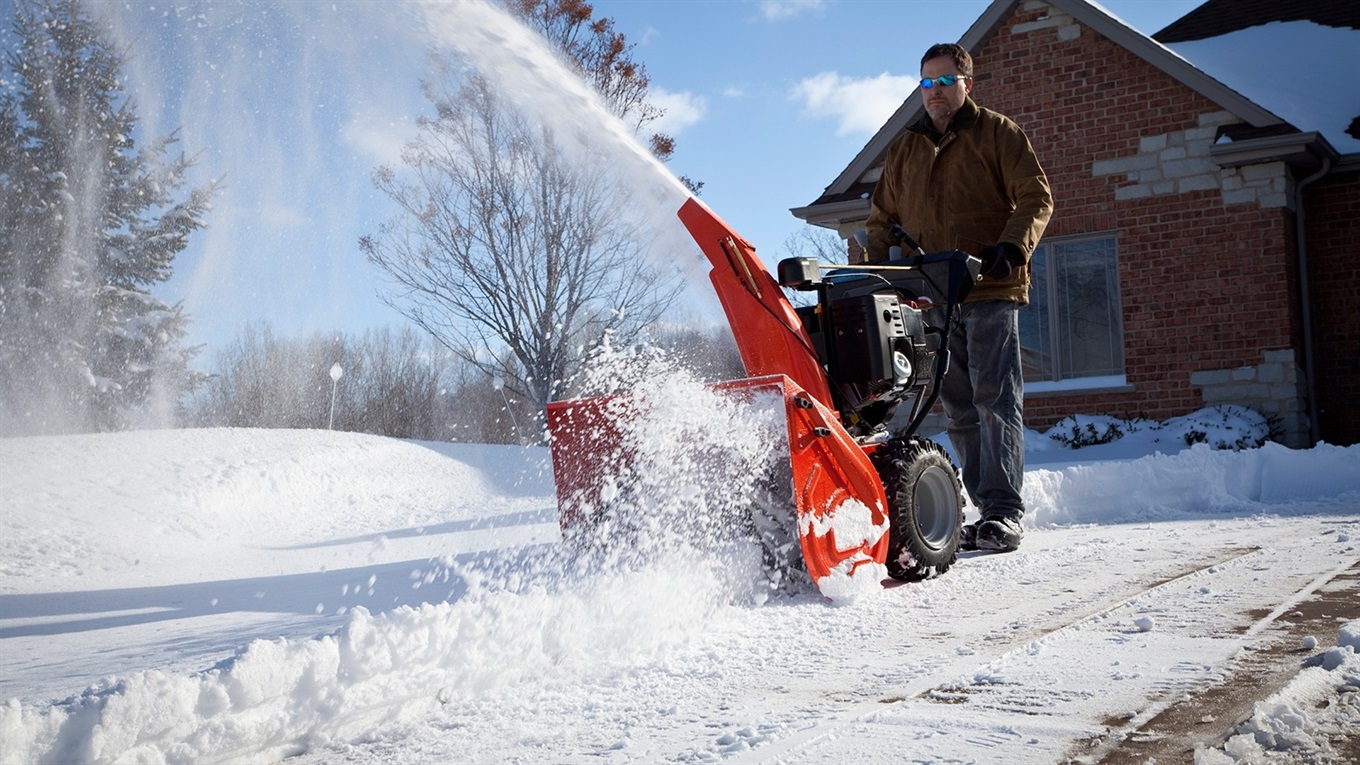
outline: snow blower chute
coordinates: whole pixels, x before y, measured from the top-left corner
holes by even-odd
[[[862,576],[917,580],[942,574],[956,560],[963,518],[961,485],[955,467],[942,446],[916,433],[937,398],[948,360],[948,340],[957,307],[977,280],[981,262],[962,251],[926,254],[903,232],[898,233],[916,254],[866,266],[822,266],[813,258],[790,258],[779,263],[777,281],[756,256],[755,249],[700,202],[690,198],[677,213],[712,265],[710,279],[723,307],[749,378],[712,386],[731,395],[775,394],[784,402],[789,467],[774,472],[775,493],[788,508],[753,523],[773,565],[801,566],[822,592],[834,598],[847,580]],[[617,493],[613,476],[631,459],[622,435],[632,409],[626,396],[557,401],[548,405],[548,424],[563,536],[574,538],[606,516]],[[780,287],[817,294],[815,305],[795,308]],[[797,527],[771,530],[769,517]],[[802,554],[787,553],[793,538]],[[646,512],[646,508],[623,508],[621,512]]]

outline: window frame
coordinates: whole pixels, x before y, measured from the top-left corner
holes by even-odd
[[[1087,392],[1094,390],[1130,390],[1127,380],[1127,354],[1124,322],[1122,282],[1119,278],[1119,236],[1117,231],[1102,231],[1043,239],[1035,249],[1045,248],[1043,280],[1046,294],[1044,302],[1047,313],[1047,341],[1052,350],[1050,375],[1042,379],[1024,380],[1025,393],[1060,393],[1076,391]],[[1112,313],[1118,324],[1113,330],[1119,342],[1119,372],[1115,374],[1069,377],[1062,377],[1062,328],[1057,311],[1060,284],[1057,270],[1058,266],[1053,255],[1055,246],[1079,243],[1088,241],[1109,242],[1113,257],[1114,281],[1113,286]],[[1038,309],[1037,304],[1031,303],[1026,309]]]

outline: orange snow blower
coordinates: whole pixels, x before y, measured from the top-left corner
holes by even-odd
[[[823,593],[834,598],[856,577],[920,580],[945,572],[956,559],[963,519],[962,492],[957,470],[941,445],[915,434],[936,400],[948,361],[948,341],[957,307],[977,280],[981,261],[961,251],[926,254],[900,229],[895,230],[916,254],[866,266],[822,266],[813,258],[790,258],[778,263],[778,282],[764,267],[751,246],[697,199],[689,199],[677,213],[713,267],[709,277],[724,309],[748,377],[712,387],[735,397],[774,393],[782,401],[787,433],[788,467],[775,471],[778,498],[789,507],[753,523],[773,564],[802,568]],[[604,517],[617,493],[614,478],[630,458],[622,438],[632,405],[626,396],[552,402],[547,411],[559,511],[564,536],[571,537]],[[795,308],[780,287],[817,294],[815,305]],[[796,538],[801,555],[773,549]],[[769,529],[771,516],[797,528]]]

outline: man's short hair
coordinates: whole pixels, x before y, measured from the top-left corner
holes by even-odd
[[[973,76],[973,64],[971,54],[961,46],[953,43],[939,43],[930,47],[921,59],[921,65],[924,66],[925,62],[931,59],[944,56],[951,58],[960,75],[969,77]]]

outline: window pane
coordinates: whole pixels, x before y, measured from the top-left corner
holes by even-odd
[[[1031,256],[1031,278],[1030,303],[1019,312],[1023,380],[1027,382],[1045,381],[1054,379],[1052,352],[1049,290],[1047,272],[1047,245],[1039,245]]]
[[[1056,333],[1063,379],[1123,374],[1123,355],[1116,258],[1113,238],[1052,244]]]

